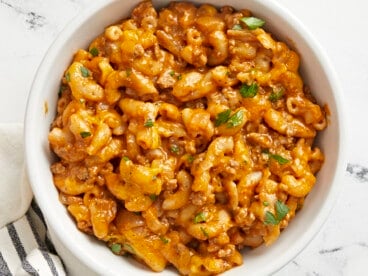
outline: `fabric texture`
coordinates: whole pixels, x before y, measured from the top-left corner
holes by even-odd
[[[26,177],[24,167],[23,134],[23,126],[19,124],[0,124],[0,172],[2,177],[0,179],[0,276],[37,275],[66,275],[63,265],[54,248],[47,234],[47,227],[40,209],[34,200],[32,200],[32,191]]]
[[[16,220],[23,216],[27,210],[32,198],[32,192],[26,178],[23,165],[24,161],[23,158],[24,154],[23,147],[23,126],[20,124],[0,124],[0,176],[1,174],[0,183],[0,229],[8,223]]]

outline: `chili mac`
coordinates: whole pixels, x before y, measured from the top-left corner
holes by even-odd
[[[313,144],[317,133],[327,126],[326,113],[317,103],[299,73],[299,55],[262,28],[266,23],[246,9],[237,11],[228,6],[219,8],[206,4],[196,6],[188,2],[174,2],[157,11],[148,0],[136,6],[130,17],[108,27],[90,43],[88,49],[78,49],[62,80],[57,107],[57,113],[48,137],[52,150],[59,158],[51,167],[54,183],[58,190],[60,199],[76,222],[78,229],[105,242],[117,256],[129,254],[155,271],[161,271],[171,264],[183,275],[209,275],[218,274],[243,263],[242,247],[256,248],[262,244],[272,245],[303,205],[303,201],[316,183],[316,175],[324,161],[324,154]]]

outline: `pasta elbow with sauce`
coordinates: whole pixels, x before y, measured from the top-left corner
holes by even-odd
[[[242,264],[241,250],[245,247],[254,248],[264,243],[272,244],[302,206],[304,200],[315,184],[316,174],[324,163],[324,154],[313,144],[317,133],[327,126],[326,109],[318,105],[299,74],[299,55],[262,28],[264,21],[252,16],[249,10],[237,11],[228,6],[220,8],[205,4],[198,7],[186,2],[173,2],[157,12],[148,0],[135,7],[131,17],[106,28],[104,32],[93,40],[87,50],[79,50],[62,80],[56,115],[49,134],[50,146],[59,159],[50,168],[62,202],[74,218],[79,229],[105,242],[116,255],[130,254],[157,272],[172,264],[182,275],[209,275],[218,274]]]

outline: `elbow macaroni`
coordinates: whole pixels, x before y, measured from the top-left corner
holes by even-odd
[[[242,263],[241,248],[256,247],[263,243],[272,244],[291,220],[316,182],[315,175],[323,165],[324,155],[313,143],[317,133],[327,126],[326,113],[311,96],[298,72],[299,56],[284,43],[276,40],[262,28],[250,29],[240,19],[251,15],[247,10],[235,11],[230,7],[217,8],[206,4],[199,7],[183,2],[174,2],[157,13],[150,1],[144,1],[133,10],[132,17],[110,26],[90,44],[88,51],[81,50],[77,52],[62,81],[57,115],[53,123],[48,137],[51,148],[60,159],[51,166],[55,185],[59,191],[60,199],[74,218],[79,229],[105,242],[115,254],[122,255],[129,253],[155,271],[161,271],[171,263],[182,275],[209,275],[218,274]]]

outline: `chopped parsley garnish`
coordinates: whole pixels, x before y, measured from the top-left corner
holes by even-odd
[[[65,75],[65,78],[67,82],[70,82],[71,78],[70,80],[70,74],[68,71]]]
[[[265,201],[264,200],[263,205],[267,207],[268,205],[269,207],[269,202]]]
[[[195,224],[199,223],[204,222],[206,221],[206,217],[205,213],[201,212],[199,213],[195,216],[193,221]]]
[[[242,30],[243,29],[241,25],[239,24],[237,24],[233,26],[232,29],[235,30]]]
[[[160,236],[161,241],[165,244],[169,243],[169,239],[163,236]]]
[[[67,89],[67,86],[62,84],[61,86],[60,84],[59,92],[58,93],[58,97],[61,97],[63,92]]]
[[[238,126],[242,123],[243,119],[243,111],[241,110],[239,110],[236,112],[230,117],[229,118],[226,125],[228,129],[229,128],[230,128]]]
[[[245,23],[250,30],[254,30],[258,28],[263,26],[265,23],[265,21],[261,19],[254,17],[244,17],[240,19],[243,23]]]
[[[152,119],[148,119],[144,124],[145,127],[153,127],[154,125],[154,123]]]
[[[122,159],[127,162],[128,161],[130,160],[128,156],[123,156]]]
[[[92,54],[93,57],[95,57],[99,55],[99,50],[95,47],[94,47],[89,50],[90,54]]]
[[[177,80],[181,80],[182,79],[182,75],[180,74],[178,75],[177,76]]]
[[[209,235],[207,231],[204,227],[200,227],[200,229],[204,235],[205,237],[209,238]]]
[[[276,91],[272,90],[274,91],[270,94],[269,99],[271,102],[275,102],[279,100],[283,97],[284,93],[284,90],[282,89],[280,89]]]
[[[239,91],[240,93],[243,98],[252,98],[256,96],[258,91],[258,87],[257,83],[253,83],[250,85],[248,85],[244,83],[245,84],[242,84]]]
[[[149,197],[152,201],[156,201],[158,197],[158,196],[154,194],[150,194]]]
[[[266,211],[264,222],[264,224],[268,224],[277,225],[279,222],[276,218],[274,214],[269,211]]]
[[[271,158],[277,161],[280,165],[284,165],[288,163],[290,160],[287,159],[281,156],[282,155],[274,154],[270,153],[268,149],[266,149],[261,152],[268,155],[270,159]]]
[[[187,160],[188,160],[189,163],[193,163],[193,162],[195,159],[195,157],[191,155],[189,155]]]
[[[80,68],[82,76],[86,78],[90,76],[90,72],[89,71],[86,67],[83,66]]]
[[[80,132],[80,136],[83,138],[86,138],[92,135],[91,132]]]
[[[118,243],[113,243],[115,244],[112,244],[110,248],[113,253],[115,254],[119,254],[121,252],[122,246],[122,245]]]
[[[170,151],[175,154],[179,154],[180,150],[179,146],[175,145],[173,145],[170,147]]]
[[[174,77],[175,75],[175,71],[173,70],[172,69],[169,73],[171,77]]]
[[[278,200],[275,205],[276,209],[277,216],[279,220],[281,220],[286,216],[289,211],[289,209],[287,205],[282,202]]]
[[[288,206],[284,204],[284,203],[278,200],[275,204],[275,213],[277,214],[274,214],[269,211],[266,212],[264,222],[266,224],[278,225],[285,217],[288,214],[289,210]]]
[[[226,123],[227,128],[230,128],[235,127],[241,124],[243,120],[243,111],[241,110],[239,110],[236,112],[231,116],[230,117],[231,111],[232,110],[228,109],[218,114],[215,119],[215,126],[217,127],[221,125]]]
[[[269,155],[270,157],[271,158],[275,160],[281,165],[287,164],[289,161],[289,160],[279,155],[275,154],[271,154]]]
[[[132,71],[132,69],[131,68],[127,68],[126,71],[126,76],[129,77],[131,75]]]
[[[226,123],[229,119],[231,112],[231,111],[232,110],[228,109],[227,110],[220,113],[216,116],[215,122],[215,126],[217,127],[221,125],[222,124]]]

